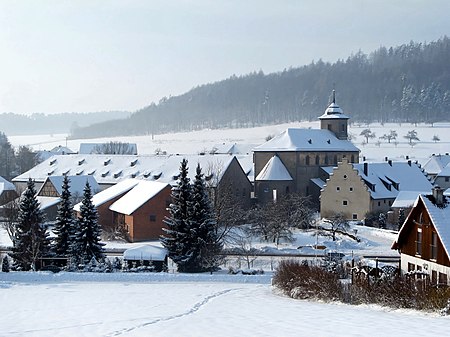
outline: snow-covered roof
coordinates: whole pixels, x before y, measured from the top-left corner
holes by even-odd
[[[435,228],[437,233],[440,238],[445,250],[446,250],[448,256],[450,256],[449,252],[450,250],[450,226],[448,226],[448,222],[450,218],[450,206],[448,202],[443,205],[446,207],[439,207],[435,204],[425,195],[420,194],[418,198],[422,200],[430,216],[430,218]]]
[[[44,182],[47,176],[68,174],[69,175],[86,175],[93,176],[98,183],[102,185],[113,185],[122,180],[129,178],[134,178],[152,181],[160,181],[169,183],[172,185],[176,184],[176,176],[179,170],[181,159],[186,158],[189,162],[189,176],[193,178],[195,175],[195,168],[198,162],[202,168],[202,172],[206,175],[211,173],[215,173],[219,179],[213,179],[214,183],[219,182],[222,176],[235,156],[246,174],[251,180],[253,163],[251,155],[237,155],[219,154],[211,155],[207,154],[203,155],[116,155],[90,154],[75,154],[73,155],[56,155],[44,161],[28,171],[14,178],[12,182],[26,182],[30,177],[37,182]]]
[[[254,149],[255,152],[272,151],[312,151],[343,152],[359,152],[359,149],[348,140],[339,140],[334,133],[328,130],[319,129],[289,128],[270,140]]]
[[[423,166],[424,170],[429,174],[436,175],[440,173],[450,162],[450,155],[447,154],[443,155],[440,154],[436,155],[432,155],[428,160]]]
[[[316,185],[322,190],[325,185],[326,184],[322,179],[318,178],[312,178],[311,181],[312,182]]]
[[[140,182],[136,179],[125,179],[114,185],[100,192],[93,195],[92,202],[95,208],[125,193],[131,190],[135,186]],[[74,206],[74,211],[80,211],[81,202]]]
[[[255,180],[258,181],[289,181],[293,180],[291,176],[279,157],[276,155],[269,160],[263,168],[258,175]]]
[[[78,176],[68,176],[70,188],[69,188],[71,195],[82,195],[87,181],[91,187],[91,191],[94,193],[99,192],[100,188],[97,182],[93,176],[83,175]],[[45,182],[50,181],[53,185],[60,196],[62,193],[62,188],[64,176],[48,176],[43,184],[37,194],[39,194],[40,190],[44,187]]]
[[[124,260],[141,260],[160,261],[164,261],[167,255],[168,255],[168,251],[164,248],[150,245],[145,245],[137,247],[128,249],[123,253]]]
[[[50,152],[54,154],[63,154],[61,155],[68,154],[74,154],[75,152],[68,148],[69,147],[59,145],[53,148],[48,152]]]
[[[5,191],[14,191],[16,190],[14,184],[13,184],[2,177],[0,175],[0,194],[2,194],[4,190]]]
[[[141,181],[122,197],[112,204],[109,208],[111,210],[123,214],[130,215],[136,210],[140,207],[146,202],[151,199],[164,189],[170,185],[166,183],[157,182],[153,181],[145,181],[141,180]]]
[[[40,210],[44,210],[59,203],[61,199],[58,197],[39,196],[36,197],[36,198],[40,206]]]
[[[358,174],[365,182],[368,186],[372,199],[388,199],[397,197],[399,191],[426,191],[431,190],[432,184],[424,172],[416,163],[406,162],[391,162],[371,163],[365,163],[353,164],[353,167],[358,170]],[[367,176],[364,172],[364,164],[367,164]]]
[[[408,208],[412,206],[415,202],[419,194],[425,194],[428,192],[424,191],[399,191],[399,192],[395,200],[392,205],[392,208]]]
[[[250,154],[255,146],[258,146],[255,144],[248,144],[226,143],[222,143],[220,144],[215,144],[213,147],[214,151],[215,149],[215,154]]]
[[[342,109],[334,102],[332,102],[327,108],[322,116],[319,117],[319,119],[349,119],[349,117],[344,114]]]

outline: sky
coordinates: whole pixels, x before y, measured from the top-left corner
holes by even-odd
[[[196,86],[255,71],[262,70],[266,73],[281,71],[285,68],[301,66],[319,59],[332,62],[343,59],[360,50],[369,53],[381,46],[396,46],[410,41],[429,42],[450,34],[450,0],[413,0],[403,1],[381,0],[279,0],[275,1],[259,0],[177,0],[79,0],[75,1],[55,0],[0,0],[0,113],[9,112],[26,114],[41,113],[111,111],[116,110],[135,111],[168,96],[181,94]]]

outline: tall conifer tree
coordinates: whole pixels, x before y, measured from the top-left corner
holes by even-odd
[[[11,255],[14,260],[15,266],[23,270],[36,270],[36,264],[40,258],[48,254],[49,244],[48,235],[43,225],[44,218],[38,202],[36,198],[36,192],[34,182],[30,177],[27,184],[27,188],[24,193],[20,202],[18,221],[13,240],[13,247]]]
[[[186,159],[183,159],[180,166],[180,172],[177,184],[172,190],[172,202],[169,207],[170,217],[164,220],[168,228],[164,230],[166,234],[161,237],[161,243],[169,251],[169,256],[177,265],[179,271],[183,272],[188,271],[188,267],[191,257],[190,246],[191,242],[190,223],[190,214],[192,202],[192,189],[188,175],[188,163]]]
[[[89,263],[93,257],[98,261],[102,261],[105,257],[103,248],[104,244],[100,242],[101,230],[98,221],[98,216],[97,211],[92,202],[92,195],[90,186],[88,182],[86,182],[83,194],[82,204],[80,208],[80,216],[76,221],[76,229],[73,238],[73,243],[71,247],[71,254],[73,259],[79,263]]]
[[[65,175],[63,179],[62,191],[61,196],[61,201],[58,208],[54,230],[53,230],[56,235],[54,242],[53,250],[57,256],[69,256],[70,250],[74,236],[74,223],[73,208],[71,202],[70,182],[69,178]]]

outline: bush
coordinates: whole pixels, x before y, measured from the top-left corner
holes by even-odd
[[[315,299],[327,301],[340,301],[353,304],[373,303],[394,308],[405,308],[439,312],[447,315],[450,311],[450,287],[432,285],[426,275],[410,275],[381,278],[370,276],[359,277],[355,276],[352,283],[340,280],[337,272],[320,267],[310,266],[304,262],[291,261],[280,261],[273,280],[273,285],[277,287],[290,297],[298,299]]]

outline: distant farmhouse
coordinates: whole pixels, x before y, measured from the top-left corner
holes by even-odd
[[[431,190],[432,184],[418,164],[410,161],[406,162],[394,162],[390,161],[378,163],[370,163],[366,162],[357,164],[350,164],[345,157],[333,170],[322,189],[320,207],[322,217],[328,217],[335,213],[343,213],[348,220],[360,220],[364,219],[366,214],[372,212],[385,212],[389,211],[400,191],[419,191],[416,195],[422,191]]]
[[[450,229],[449,225],[450,213],[450,205],[448,199],[443,193],[443,189],[438,187],[434,187],[431,194],[420,194],[417,199],[399,232],[397,238],[392,247],[401,253],[401,269],[402,273],[415,272],[423,273],[429,275],[430,279],[433,284],[441,284],[448,285],[450,280]]]
[[[446,189],[450,188],[450,155],[447,153],[443,155],[439,154],[433,154],[428,161],[424,164],[423,168],[429,175],[432,179],[435,185],[439,186],[445,190]]]
[[[348,140],[348,118],[336,103],[334,90],[333,99],[323,115],[319,117],[321,124],[321,129],[312,129],[290,128],[267,142],[255,148],[254,154],[255,194],[259,202],[266,202],[277,198],[289,193],[296,193],[302,196],[312,196],[313,201],[318,205],[320,189],[314,179],[320,177],[322,172],[321,167],[325,166],[336,165],[345,158],[351,163],[359,163],[359,149]]]

